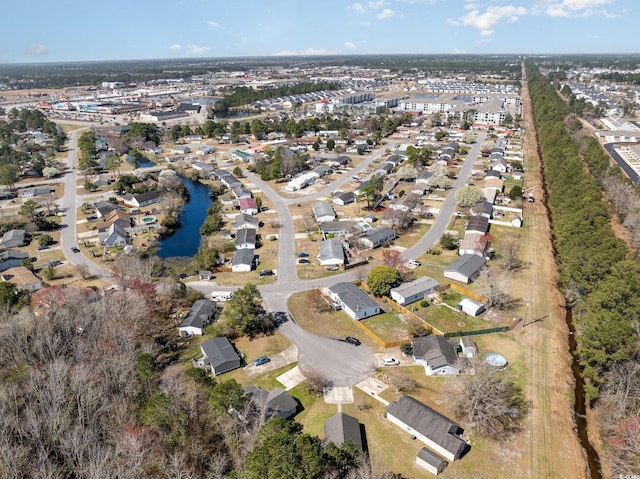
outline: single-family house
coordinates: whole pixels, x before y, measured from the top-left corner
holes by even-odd
[[[18,290],[24,290],[32,292],[42,288],[42,281],[30,270],[23,266],[15,266],[17,267],[10,268],[4,271],[0,276],[3,281],[15,284]]]
[[[466,233],[474,233],[485,234],[489,227],[489,220],[487,217],[480,215],[470,217],[466,227]]]
[[[448,340],[442,336],[434,334],[426,337],[415,338],[410,341],[413,348],[413,356],[415,364],[421,364],[425,366],[425,372],[427,376],[440,375],[456,375],[460,373],[462,366],[458,358],[455,346]]]
[[[484,305],[473,300],[469,298],[464,298],[457,304],[457,309],[462,312],[471,316],[477,316],[483,313],[486,309]]]
[[[384,176],[390,174],[394,167],[394,165],[390,163],[385,162],[381,164],[380,164],[376,170],[375,171],[376,174],[380,174]]]
[[[356,198],[356,195],[352,192],[344,192],[338,194],[333,197],[332,201],[333,203],[341,206],[345,206],[346,205],[354,202]]]
[[[122,208],[116,204],[110,202],[104,201],[99,201],[95,203],[96,215],[99,218],[104,218],[110,213],[115,210]]]
[[[315,174],[319,177],[323,177],[332,173],[332,169],[329,166],[325,165],[317,165],[311,172]]]
[[[413,193],[409,193],[394,199],[390,202],[389,207],[392,210],[397,211],[408,212],[412,210],[418,206],[422,204],[422,200],[417,195]]]
[[[4,233],[0,242],[0,247],[5,248],[12,248],[22,246],[26,244],[25,234],[25,230],[21,229],[13,229]]]
[[[456,423],[424,404],[409,396],[402,396],[398,401],[390,403],[385,414],[388,420],[424,443],[430,449],[448,461],[454,461],[460,458],[469,449],[469,445],[462,437],[464,430]]]
[[[363,437],[361,425],[357,419],[344,413],[339,412],[324,421],[324,443],[327,444],[331,442],[339,446],[350,440],[359,450],[363,450]]]
[[[475,232],[467,232],[464,237],[460,243],[459,248],[459,255],[472,254],[483,256],[480,250],[478,241],[483,235],[479,233]]]
[[[190,147],[185,145],[175,145],[171,147],[171,153],[184,155],[190,153],[191,151]]]
[[[242,198],[238,200],[239,208],[242,213],[250,215],[254,215],[258,213],[258,208],[255,199],[251,197],[247,198]]]
[[[214,170],[214,175],[218,177],[222,184],[231,189],[235,186],[242,186],[242,182],[229,172],[225,170]]]
[[[241,367],[241,358],[226,337],[215,337],[206,341],[200,346],[201,352],[200,357],[194,359],[194,366],[204,369],[215,375],[221,374]]]
[[[238,201],[239,200],[244,199],[253,197],[252,196],[252,194],[245,186],[241,184],[239,185],[234,185],[230,187],[232,193]]]
[[[504,180],[500,177],[491,176],[487,176],[484,180],[483,185],[483,189],[489,188],[497,191],[502,192],[504,188]]]
[[[391,289],[390,294],[391,298],[399,304],[404,305],[410,304],[416,301],[421,300],[427,295],[431,294],[439,288],[440,284],[434,279],[428,276],[424,276],[410,282],[403,283],[399,286]]]
[[[381,310],[379,305],[371,298],[354,284],[350,282],[340,282],[328,288],[328,293],[332,300],[338,303],[347,314],[354,320],[359,320],[380,314]]]
[[[244,228],[238,230],[236,234],[235,243],[236,250],[243,249],[255,249],[256,243],[257,234],[255,229],[248,228]]]
[[[349,221],[328,221],[322,222],[319,226],[324,238],[326,238],[332,235],[342,235],[347,233],[351,230],[353,226],[353,222]]]
[[[14,267],[21,266],[23,260],[29,257],[28,253],[18,250],[9,249],[0,252],[0,273]]]
[[[32,198],[38,196],[49,194],[53,191],[50,187],[29,187],[31,188],[26,188],[19,190],[18,195],[21,198]]]
[[[202,280],[208,281],[212,279],[213,277],[213,273],[209,270],[199,270],[198,273],[199,279]]]
[[[201,299],[194,302],[189,311],[177,328],[181,336],[199,335],[203,335],[204,329],[207,325],[211,323],[214,317],[216,308],[216,303],[206,299]]]
[[[379,227],[368,231],[359,238],[359,241],[365,248],[372,249],[379,247],[388,242],[392,241],[397,237],[396,233],[394,229],[389,227]]]
[[[345,156],[338,156],[340,157],[330,159],[328,162],[328,166],[332,167],[333,168],[342,168],[346,167],[349,163],[350,161],[349,157]]]
[[[238,230],[246,228],[259,229],[260,220],[258,218],[242,213],[235,217],[232,223],[232,228]]]
[[[428,449],[423,447],[418,453],[416,457],[416,464],[425,469],[429,472],[434,475],[438,475],[444,471],[447,465],[446,460],[439,456],[439,455]]]
[[[460,344],[462,354],[467,358],[473,358],[478,353],[478,349],[476,344],[473,339],[469,336],[461,336],[459,344]]]
[[[487,261],[484,257],[474,254],[464,254],[449,265],[444,272],[444,277],[467,284],[471,283],[478,276]]]
[[[232,272],[250,272],[254,265],[255,253],[254,255],[255,249],[245,248],[247,249],[238,249],[232,259],[231,264]]]
[[[123,201],[126,205],[139,208],[153,204],[158,202],[160,198],[160,193],[156,190],[151,190],[146,192],[137,194],[127,194],[123,197]]]
[[[510,169],[510,167],[507,161],[503,158],[500,158],[491,165],[491,169],[499,172],[504,173],[508,172]]]
[[[428,189],[431,176],[433,175],[433,172],[424,171],[422,172],[418,172],[415,182],[420,185],[424,185],[424,189]]]
[[[208,176],[212,175],[215,168],[211,165],[203,162],[196,161],[192,163],[192,167],[194,170],[199,172],[206,176]]]
[[[343,244],[339,239],[334,237],[321,242],[319,246],[319,251],[318,256],[319,264],[324,266],[331,265],[336,265],[340,266],[345,264],[345,254]]]
[[[491,220],[493,213],[493,204],[485,199],[485,200],[475,205],[470,208],[470,214],[474,216],[483,216]]]
[[[254,385],[243,387],[244,392],[251,395],[250,399],[254,407],[264,416],[265,420],[275,417],[280,417],[286,420],[296,414],[298,407],[297,401],[293,398],[289,392],[277,387],[271,390],[262,389]]]
[[[99,233],[99,239],[101,244],[107,247],[126,246],[129,242],[129,237],[127,232],[123,226],[117,222],[113,222],[104,233]]]
[[[333,208],[329,203],[323,202],[315,202],[312,206],[312,210],[315,218],[318,223],[335,220],[336,214]]]
[[[253,156],[251,153],[244,151],[240,150],[236,150],[231,153],[231,157],[233,160],[237,160],[241,161],[245,163],[251,163],[253,160]]]

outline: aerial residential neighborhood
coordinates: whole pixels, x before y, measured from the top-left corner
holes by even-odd
[[[122,413],[124,441],[157,441],[198,477],[260,477],[290,477],[264,471],[279,461],[278,434],[308,442],[330,477],[349,477],[348,472],[371,467],[377,477],[509,477],[548,477],[523,470],[524,452],[504,453],[508,442],[514,451],[524,451],[532,439],[563,445],[570,460],[583,461],[581,440],[572,432],[577,406],[570,401],[579,383],[581,398],[596,393],[567,367],[578,348],[550,326],[567,327],[553,283],[568,280],[567,297],[580,304],[594,275],[571,279],[564,263],[555,272],[549,220],[556,211],[542,168],[528,76],[534,67],[516,55],[501,60],[500,69],[480,61],[473,73],[463,74],[443,62],[437,75],[411,67],[316,64],[240,65],[232,62],[179,77],[130,80],[123,77],[93,85],[60,88],[0,91],[2,214],[0,277],[5,305],[17,316],[29,310],[31,325],[63,332],[64,351],[105,361],[105,390],[122,391],[135,405],[135,413]],[[608,109],[601,118],[584,120],[598,146],[636,183],[633,139],[637,122],[624,119],[613,89],[597,104]],[[593,74],[575,67],[557,85],[563,96],[596,94],[575,80]],[[36,352],[54,381],[59,366],[49,365],[42,345]],[[157,477],[170,459],[137,477]],[[553,403],[563,413],[541,415]],[[634,242],[634,222],[623,225]],[[113,325],[100,317],[112,310]]]

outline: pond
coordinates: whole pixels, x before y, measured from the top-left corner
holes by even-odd
[[[163,259],[174,257],[193,257],[197,252],[201,239],[199,230],[207,215],[207,211],[212,201],[209,195],[210,189],[209,187],[198,182],[192,181],[186,178],[181,179],[189,191],[190,197],[179,219],[180,223],[173,234],[159,242],[158,247],[157,256]]]

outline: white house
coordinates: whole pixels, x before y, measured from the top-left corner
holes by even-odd
[[[216,303],[206,299],[196,300],[178,327],[179,333],[181,336],[202,335],[206,326],[212,322],[215,313]]]
[[[237,250],[244,249],[255,249],[256,244],[256,240],[257,234],[255,229],[247,228],[237,230],[235,241],[235,246]]]
[[[328,288],[328,293],[332,300],[338,303],[347,314],[354,320],[361,320],[375,315],[380,314],[381,310],[379,305],[371,298],[354,284],[350,282],[340,282]]]
[[[454,345],[441,335],[431,335],[430,336],[412,339],[411,344],[413,348],[413,352],[414,362],[425,366],[425,374],[428,376],[445,376],[458,375],[462,369]]]
[[[345,255],[343,245],[339,239],[334,237],[321,242],[319,246],[319,252],[318,256],[319,264],[324,266],[331,265],[345,265]]]
[[[231,262],[231,266],[232,272],[249,272],[252,270],[254,262],[254,249],[250,249],[238,249],[235,254]]]
[[[359,238],[360,243],[365,247],[371,249],[378,247],[382,245],[387,242],[393,241],[396,237],[396,233],[394,229],[389,227],[381,227],[367,231],[364,235]]]
[[[423,447],[419,452],[416,457],[416,464],[425,469],[429,472],[434,475],[438,475],[444,471],[448,463],[441,457],[428,449]]]
[[[430,294],[439,288],[440,284],[435,279],[425,276],[413,281],[401,284],[401,285],[390,290],[390,297],[400,305],[406,305],[422,299],[427,295]]]
[[[335,210],[333,208],[329,203],[323,202],[315,202],[312,206],[312,210],[316,221],[320,223],[334,220],[336,216]]]
[[[239,208],[242,213],[250,215],[254,215],[258,213],[258,208],[256,202],[254,198],[242,198],[238,200]]]
[[[467,284],[472,282],[478,275],[486,263],[486,259],[481,256],[474,254],[466,254],[461,256],[447,267],[444,272],[444,277],[458,281]]]
[[[434,452],[449,461],[454,461],[458,459],[469,449],[469,445],[462,437],[464,430],[457,424],[424,404],[409,396],[402,396],[398,401],[390,403],[386,411],[386,416],[388,420],[428,446]]]

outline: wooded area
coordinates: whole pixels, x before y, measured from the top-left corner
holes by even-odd
[[[638,380],[638,337],[640,329],[640,267],[636,253],[613,233],[611,207],[602,194],[604,178],[621,177],[617,167],[610,165],[600,146],[592,138],[573,134],[567,126],[575,121],[568,106],[559,96],[551,83],[529,62],[526,69],[542,157],[548,196],[547,203],[551,213],[553,241],[562,290],[577,323],[577,339],[587,398],[598,409],[604,433],[612,454],[614,473],[640,473],[639,454],[630,446],[640,440],[640,429],[628,426],[629,421],[637,421],[640,404],[640,396],[635,385]]]

